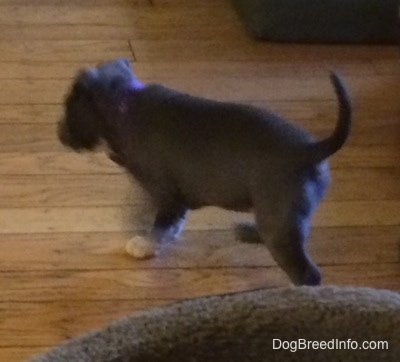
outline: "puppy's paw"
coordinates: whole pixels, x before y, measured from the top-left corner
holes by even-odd
[[[125,249],[127,253],[137,259],[146,259],[154,257],[156,254],[157,248],[157,244],[154,242],[141,236],[135,236],[127,242]]]
[[[317,286],[321,284],[321,274],[319,270],[316,266],[311,266],[307,271],[303,277],[302,282],[301,284],[311,286]]]

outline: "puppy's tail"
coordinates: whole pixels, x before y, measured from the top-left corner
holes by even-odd
[[[351,124],[352,109],[350,97],[344,84],[339,76],[335,72],[331,72],[330,78],[338,99],[339,113],[336,127],[332,135],[321,141],[309,145],[306,149],[306,154],[302,156],[307,163],[318,163],[322,161],[339,150],[344,144],[347,139],[350,132]]]

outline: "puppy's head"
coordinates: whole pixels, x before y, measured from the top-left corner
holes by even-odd
[[[140,85],[133,73],[130,67],[129,61],[125,59],[120,59],[106,63],[95,68],[85,70],[80,72],[76,78],[69,93],[66,98],[65,105],[65,114],[58,127],[58,137],[63,144],[76,150],[90,150],[99,144],[105,124],[108,110],[112,110],[118,102],[117,98],[122,89],[132,84]]]
[[[95,80],[95,76],[91,70],[81,71],[75,80],[71,90],[66,98],[65,105],[65,113],[64,117],[60,122],[58,128],[58,137],[63,144],[76,150],[87,149],[92,149],[98,144],[100,139],[99,118],[99,113],[94,100],[92,89]]]

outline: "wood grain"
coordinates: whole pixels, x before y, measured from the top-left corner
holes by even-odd
[[[86,301],[82,300],[56,303],[52,302],[0,303],[0,309],[2,312],[2,324],[3,328],[0,331],[0,348],[4,348],[12,346],[20,346],[26,348],[30,348],[42,346],[45,347],[58,343],[91,329],[98,329],[115,319],[130,315],[137,314],[144,309],[151,307],[156,307],[173,303],[173,300],[132,300]],[[30,315],[30,323],[22,323],[20,316],[27,313]],[[7,329],[13,331],[13,333],[4,333]],[[46,318],[42,317],[46,314]],[[40,329],[41,333],[37,333]]]
[[[7,258],[0,261],[1,270],[16,271],[43,270],[117,270],[126,269],[130,270],[176,268],[184,268],[253,267],[267,267],[276,265],[264,244],[250,244],[238,240],[233,230],[203,231],[185,230],[181,238],[164,249],[160,257],[144,261],[137,261],[127,256],[124,249],[126,241],[131,237],[130,233],[123,232],[101,233],[72,233],[20,234],[0,235],[0,247],[7,252]],[[308,248],[315,261],[320,265],[332,265],[388,263],[396,263],[400,261],[400,226],[378,227],[365,226],[367,227],[313,227],[308,244]]]
[[[247,102],[265,100],[279,101],[287,99],[289,95],[294,100],[312,101],[319,100],[337,100],[327,77],[322,81],[317,77],[293,78],[287,77],[265,78],[259,78],[256,83],[250,78],[240,79],[240,86],[238,90],[238,79],[227,78],[199,79],[195,82],[186,78],[180,78],[164,79],[163,85],[195,95],[226,101],[241,101]],[[61,104],[66,93],[71,84],[71,80],[51,80],[45,79],[25,80],[15,79],[17,80],[2,79],[3,87],[0,91],[0,104],[33,104],[37,103],[52,104]],[[347,77],[346,82],[349,86],[352,97],[363,100],[377,100],[394,99],[400,90],[399,80],[392,76],[370,75],[372,76]],[[125,56],[122,51],[118,56]],[[106,59],[111,58],[107,54]]]
[[[60,61],[52,62],[36,60],[14,61],[5,61],[1,62],[0,73],[0,79],[23,80],[52,79],[50,80],[63,79],[61,80],[70,79],[72,82],[72,78],[76,75],[78,71],[94,65],[92,62],[82,59],[83,60],[67,61]],[[21,104],[20,107],[43,107],[43,104],[33,104],[31,105]],[[121,56],[126,56],[129,54],[123,54],[122,52],[115,54],[116,57]],[[103,60],[109,59],[106,53]]]
[[[128,42],[123,40],[119,41],[115,40],[111,41],[89,40],[62,40],[56,41],[34,40],[13,42],[15,41],[0,40],[0,61],[15,62],[48,61],[46,62],[63,61],[82,61],[96,63],[104,58],[109,59],[120,56],[131,58],[132,56]]]
[[[148,202],[148,195],[123,171],[118,173],[101,175],[97,174],[66,174],[44,175],[5,175],[0,178],[0,208],[67,207],[110,206],[138,205]],[[379,169],[375,168],[354,168],[353,170],[343,169],[331,170],[332,182],[325,200],[332,201],[355,201],[366,200],[371,201],[400,200],[400,170],[396,168]],[[367,178],[369,182],[363,182]]]
[[[45,271],[24,273],[4,272],[0,281],[3,302],[42,302],[51,301],[60,302],[65,300],[72,301],[120,300],[143,299],[183,299],[236,291],[290,285],[285,274],[277,267],[264,268],[255,267],[251,268],[227,268],[187,270],[183,273],[178,269],[171,269],[165,270],[161,273],[155,269],[145,270],[126,270],[104,271],[99,270],[85,271]],[[327,266],[322,268],[325,283],[330,284],[356,285],[396,289],[400,288],[400,270],[397,263],[374,264]],[[37,280],[42,281],[38,286]]]
[[[399,59],[382,59],[384,60],[379,59],[375,59],[372,61],[372,65],[377,73],[380,74],[389,74],[398,75],[399,73],[399,67],[400,63]]]
[[[179,299],[197,297],[213,294],[224,293],[262,287],[270,287],[287,284],[287,277],[277,267],[265,268],[256,268],[229,268],[186,270],[183,274],[180,269],[163,270],[162,274],[157,269],[141,270],[123,270],[103,271],[99,270],[83,271],[31,271],[27,273],[19,272],[20,273],[7,272],[3,273],[0,284],[3,302],[21,301],[30,302],[61,301],[65,300],[72,301],[84,300],[88,301],[103,300],[160,299]],[[37,280],[41,281],[39,286]]]
[[[19,152],[29,153],[36,152],[67,152],[66,148],[61,144],[57,137],[57,122],[51,124],[0,124],[0,153],[5,154]],[[352,135],[345,147],[361,146],[361,147],[390,145],[399,146],[399,136],[397,132],[399,122],[394,118],[383,119],[380,126],[379,121],[360,123],[355,124],[353,128],[356,132]],[[333,130],[337,121],[332,119],[330,127],[312,129],[311,123],[317,123],[317,119],[313,122],[301,122],[310,125],[307,128],[313,135],[322,139],[327,137],[334,132]],[[337,155],[341,155],[340,151]]]
[[[0,153],[0,175],[44,175],[67,174],[121,174],[121,169],[108,159],[104,153],[84,154],[76,154],[72,152],[46,152],[34,153],[13,152],[9,153]],[[356,146],[343,148],[338,155],[334,155],[330,160],[330,164],[333,169],[353,167],[362,168],[377,168],[382,169],[398,167],[398,163],[400,152],[398,145],[375,145],[362,147]]]
[[[85,2],[81,4],[61,4],[57,8],[52,4],[41,4],[37,5],[27,4],[14,6],[4,5],[0,7],[3,14],[0,18],[2,37],[9,39],[46,39],[51,40],[74,39],[170,39],[207,39],[217,34],[223,36],[234,31],[238,34],[242,33],[239,22],[234,12],[224,4],[205,5],[201,2],[195,7],[154,7],[144,2],[138,4],[130,3],[122,3],[117,6],[108,4],[94,7]],[[195,23],[196,31],[189,33],[185,30],[191,28]],[[22,31],[17,26],[23,25]]]
[[[29,358],[46,350],[46,348],[42,347],[25,347],[19,343],[12,347],[0,347],[0,360],[5,361],[16,362],[20,362],[25,361]]]
[[[133,68],[138,77],[144,81],[153,82],[162,82],[166,78],[189,78],[195,81],[200,77],[227,77],[236,78],[269,77],[283,77],[294,76],[300,73],[304,76],[328,76],[328,72],[332,69],[332,64],[311,64],[307,62],[300,62],[295,65],[289,61],[285,62],[278,62],[234,61],[196,61],[192,60],[181,61],[178,69],[174,61],[133,62]],[[46,61],[37,60],[13,61],[2,61],[0,69],[0,79],[69,79],[73,77],[78,69],[93,65],[90,61],[83,59],[71,61],[55,61],[50,63]],[[339,68],[341,74],[346,76],[363,75],[385,75],[385,72],[380,73],[368,60],[351,63],[342,63]],[[119,52],[116,56],[120,56]]]
[[[266,99],[267,100],[251,101],[245,103],[277,113],[293,123],[297,123],[302,126],[310,130],[323,130],[330,131],[334,126],[337,116],[337,102],[335,99],[322,101],[318,100],[312,101],[280,100],[274,101]],[[64,108],[62,104],[18,104],[17,106],[13,104],[2,104],[0,107],[0,124],[20,125],[39,124],[49,124],[54,125],[60,119],[64,112]],[[361,100],[357,99],[352,101],[354,105],[353,118],[353,127],[359,127],[359,124],[370,127],[374,125],[378,126],[385,122],[390,126],[390,120],[396,119],[400,112],[400,107],[396,99],[390,99],[383,101],[377,101],[372,103],[367,100]]]
[[[33,153],[14,152],[10,153],[0,153],[0,174],[17,175],[31,175],[35,174],[39,175],[64,174],[91,174],[96,173],[100,174],[109,173],[114,174],[116,173],[121,174],[121,169],[114,164],[104,153],[84,154],[78,154],[71,152],[50,153],[52,152]]]
[[[12,125],[21,124],[29,125],[30,124],[44,124],[48,123],[54,125],[61,118],[63,111],[63,107],[60,105],[32,104],[30,105],[22,104],[17,106],[10,104],[0,105],[0,124]]]
[[[82,300],[71,300],[67,303],[61,300],[57,303],[44,300],[24,302],[0,302],[0,310],[3,310],[3,325],[4,329],[0,330],[0,347],[5,346],[23,345],[24,347],[33,346],[47,346],[55,344],[73,336],[91,329],[99,328],[114,319],[129,315],[136,314],[144,309],[173,303],[174,299],[169,298],[163,299],[140,299],[140,287],[135,286],[136,276],[140,284],[146,279],[142,276],[148,272],[140,272],[140,276],[130,273],[132,279],[129,284],[129,289],[134,288],[131,299],[113,300],[102,300],[102,293],[95,293],[99,300],[86,299]],[[330,267],[322,267],[328,280],[337,282],[340,278],[350,279],[349,282],[358,282],[360,270],[355,273],[347,267],[340,266]],[[367,269],[365,265],[360,266],[367,277],[375,283],[388,275],[399,276],[400,271],[388,265],[379,264]],[[67,277],[68,273],[63,273],[56,276],[48,276],[48,278],[61,278],[62,284],[65,279],[74,284],[78,282],[76,279],[84,277],[82,272]],[[29,312],[31,323],[25,324],[20,322],[20,314]],[[122,277],[115,284],[124,283],[125,272],[114,273],[115,278]],[[261,275],[271,272],[271,270],[259,269],[255,270]],[[218,278],[219,270],[213,270],[213,278]],[[196,283],[201,283],[202,275],[199,271]],[[8,329],[15,331],[12,335],[2,332]],[[391,287],[400,285],[386,282],[386,285]],[[38,330],[43,332],[39,335],[34,332]],[[49,292],[41,290],[47,296]],[[68,291],[62,291],[60,297]],[[246,272],[241,276],[246,279]],[[171,271],[163,271],[168,275]],[[42,318],[45,313],[46,318]]]
[[[398,58],[398,53],[396,47],[380,46],[323,45],[318,46],[294,44],[280,44],[260,42],[240,34],[222,40],[215,37],[199,42],[198,39],[163,39],[163,41],[153,40],[143,40],[131,39],[131,43],[138,61],[165,61],[182,60],[233,61],[257,61],[261,62],[268,61],[284,61],[288,62],[296,56],[295,62],[308,62],[312,64],[337,64],[370,60],[374,52],[379,53],[383,59],[393,60]]]
[[[79,0],[69,0],[67,3],[56,0],[28,0],[30,1],[24,0],[0,0],[0,5],[23,5],[21,6],[32,4],[30,5],[44,6],[51,5],[55,7],[64,5],[62,3],[72,6],[78,5],[82,6],[87,5],[94,5],[98,6],[111,5],[123,6],[128,5],[144,5],[149,4],[149,0],[86,0],[84,4]]]
[[[151,213],[145,213],[146,205],[134,205],[125,207],[115,206],[91,207],[5,208],[0,208],[0,228],[4,234],[15,233],[42,233],[65,232],[93,232],[138,231],[149,225],[152,219]],[[322,227],[349,226],[394,226],[400,224],[400,200],[387,200],[383,201],[338,201],[322,202],[312,222],[313,226]],[[186,228],[190,230],[218,230],[230,228],[234,222],[242,222],[252,221],[253,217],[248,214],[237,213],[215,208],[205,208],[190,213],[187,222]]]

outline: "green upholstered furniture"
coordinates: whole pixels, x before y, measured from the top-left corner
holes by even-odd
[[[400,36],[399,26],[399,0],[233,0],[234,4],[250,33],[256,37],[272,41],[285,42],[318,43],[370,43],[397,44]]]

